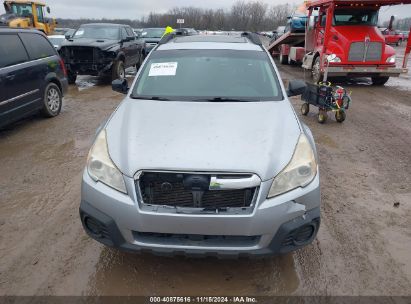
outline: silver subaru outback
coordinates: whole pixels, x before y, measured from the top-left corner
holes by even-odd
[[[291,81],[288,90],[284,88],[274,63],[256,35],[245,33],[240,36],[166,36],[147,58],[130,88],[126,80],[115,80],[112,85],[114,90],[124,93],[126,97],[111,116],[98,131],[83,173],[80,215],[83,226],[88,235],[106,245],[128,251],[170,255],[234,257],[282,254],[298,249],[312,242],[318,231],[320,223],[320,196],[318,160],[312,135],[309,129],[299,121],[287,97],[302,94],[305,84],[299,80]]]

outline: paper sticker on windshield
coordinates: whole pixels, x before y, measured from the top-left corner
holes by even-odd
[[[178,62],[166,62],[162,63],[155,63],[151,64],[151,67],[149,72],[149,76],[175,76],[176,74],[177,66]]]
[[[80,36],[84,34],[84,30],[78,30],[75,34],[75,36]]]

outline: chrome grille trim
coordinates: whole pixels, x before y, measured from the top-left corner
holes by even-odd
[[[381,42],[367,42],[369,43],[361,42],[355,42],[351,43],[349,54],[348,61],[355,62],[380,61],[382,57],[383,45]]]

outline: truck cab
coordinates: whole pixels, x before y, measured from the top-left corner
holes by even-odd
[[[335,55],[333,61],[328,63],[328,76],[371,77],[374,85],[382,85],[386,83],[390,76],[399,76],[403,70],[396,67],[395,49],[385,43],[385,37],[377,27],[379,11],[381,6],[381,1],[341,1],[319,0],[307,2],[308,14],[308,22],[306,34],[305,49],[306,54],[303,60],[303,68],[311,70],[314,82],[320,81],[325,71],[326,64],[325,57],[331,54]],[[402,2],[407,3],[411,1],[405,0],[403,1],[392,1],[384,4],[398,4]]]
[[[0,23],[7,26],[11,28],[35,28],[39,30],[48,35],[52,34],[56,26],[56,22],[54,18],[49,18],[45,16],[45,12],[50,13],[50,8],[43,3],[32,1],[17,0],[13,1],[5,1],[4,6],[6,14],[0,16]]]

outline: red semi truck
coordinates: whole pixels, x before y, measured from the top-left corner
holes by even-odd
[[[408,39],[407,42],[406,51],[405,49],[405,54],[402,67],[405,69],[406,69],[409,58],[409,56],[411,52],[411,39]],[[410,29],[410,35],[411,33],[411,27]]]
[[[373,85],[384,85],[391,76],[395,77],[408,71],[404,68],[397,68],[394,48],[385,44],[385,38],[377,27],[379,11],[381,6],[405,4],[411,4],[411,0],[315,0],[306,2],[308,13],[308,19],[305,33],[287,33],[269,46],[269,50],[273,56],[279,55],[281,64],[294,63],[302,63],[303,69],[310,70],[315,83],[321,81],[327,65],[328,65],[328,76],[371,77]],[[325,59],[329,54],[333,60],[327,64]]]

